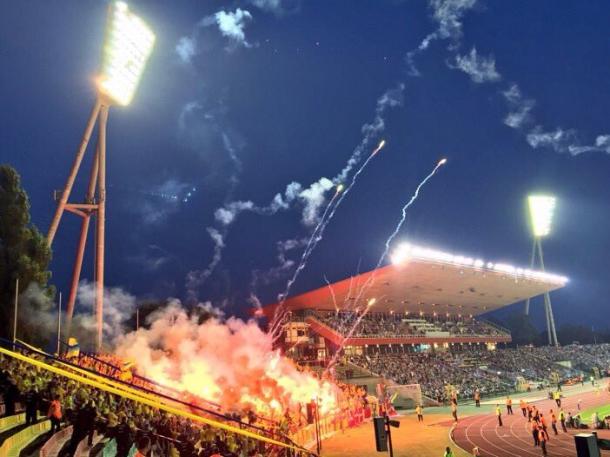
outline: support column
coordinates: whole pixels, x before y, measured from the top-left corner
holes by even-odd
[[[85,131],[78,149],[67,180],[65,185],[62,190],[62,194],[57,204],[57,207],[47,235],[47,245],[51,246],[62,216],[83,158],[102,105],[99,99],[97,99],[86,126]]]
[[[550,296],[547,292],[545,295],[545,299],[548,303],[548,309],[550,326],[551,338],[552,342],[551,343],[552,345],[559,346],[559,343],[557,338],[555,325],[554,316],[550,299]]]
[[[544,299],[547,316],[547,325],[549,337],[549,344],[558,346],[558,342],[556,334],[555,325],[551,302],[549,293],[547,291],[544,295]],[[545,271],[543,253],[539,238],[537,244],[539,259],[542,271]]]
[[[532,245],[532,249],[530,261],[530,269],[534,269],[534,265],[536,250],[536,238],[534,238],[534,241]],[[529,315],[530,299],[529,297],[528,297],[525,304],[525,315],[527,316]]]
[[[82,219],[80,236],[76,254],[67,306],[66,307],[66,332],[67,338],[71,337],[71,326],[74,309],[82,267],[90,222],[91,212],[88,212]],[[86,203],[92,203],[95,195],[95,190],[97,185],[99,166],[99,137],[96,152],[92,166],[88,190],[86,197]]]
[[[96,347],[98,352],[101,351],[103,334],[103,315],[104,283],[105,219],[106,189],[106,130],[108,114],[108,105],[102,105],[100,112],[99,126],[98,189],[98,211],[96,241],[96,319],[97,328]]]

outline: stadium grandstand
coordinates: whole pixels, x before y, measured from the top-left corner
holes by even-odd
[[[486,313],[562,288],[568,280],[562,276],[443,252],[405,243],[394,253],[390,265],[336,282],[263,308],[263,313],[271,320],[278,312],[284,315],[283,345],[289,355],[302,363],[324,367],[337,361],[338,374],[346,378],[359,377],[357,381],[371,388],[382,379],[397,385],[418,385],[422,395],[440,403],[448,397],[445,386],[450,385],[468,396],[477,389],[484,394],[497,394],[514,388],[515,376],[508,376],[501,360],[491,362],[488,355],[501,345],[511,342],[511,332],[483,318]],[[519,369],[518,376],[535,380],[541,379],[541,369],[549,366],[532,362]],[[560,370],[559,376],[570,376],[569,370]]]

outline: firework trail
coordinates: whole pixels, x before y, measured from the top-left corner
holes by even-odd
[[[364,294],[373,284],[375,280],[375,274],[377,270],[381,265],[389,253],[390,245],[399,232],[406,219],[407,211],[417,199],[422,188],[436,173],[440,167],[446,164],[447,158],[442,158],[429,174],[422,180],[409,200],[402,208],[402,216],[395,229],[386,241],[384,251],[380,257],[371,275],[362,286],[356,298],[355,303],[358,303],[361,298]],[[342,346],[348,338],[352,335],[364,316],[367,314],[371,307],[375,303],[375,299],[369,299],[366,307],[344,339],[341,345]],[[336,357],[339,352],[338,350],[328,366],[332,366],[336,361]]]
[[[329,210],[335,201],[337,197],[343,190],[343,185],[339,184],[336,188],[335,193],[328,204],[312,234],[302,255],[299,263],[292,277],[288,282],[285,291],[278,296],[279,302],[278,307],[275,312],[270,331],[273,337],[274,343],[281,333],[281,325],[285,316],[284,303],[289,293],[290,289],[305,266],[309,256],[319,241],[317,235],[327,215]]]
[[[324,279],[331,293],[332,298],[334,306],[336,313],[340,312],[339,311],[338,304],[337,306],[336,296],[333,288],[331,284],[327,278],[325,274],[324,277]]]
[[[385,259],[389,253],[390,245],[399,232],[406,219],[407,211],[411,205],[415,202],[419,195],[421,189],[436,173],[440,167],[447,163],[447,159],[443,157],[437,164],[431,172],[417,187],[414,193],[411,198],[407,203],[402,209],[402,216],[394,231],[386,241],[385,245],[385,249],[382,255],[379,260],[375,269],[379,268],[381,264]]]
[[[349,331],[344,337],[340,344],[338,349],[326,368],[324,372],[325,374],[331,370],[332,370],[337,361],[337,356],[347,340],[351,337],[362,320],[368,312],[372,306],[376,303],[377,298],[372,298],[367,301],[367,305],[361,314],[359,315],[354,324]]]
[[[354,175],[348,187],[344,189],[343,183],[337,186],[337,191],[325,211],[324,214],[314,232],[314,235],[319,232],[319,235],[314,237],[313,234],[310,240],[314,243],[309,243],[303,255],[303,257],[306,261],[316,247],[318,242],[322,240],[323,234],[326,227],[333,217],[337,209],[345,197],[355,184],[358,177],[366,167],[371,160],[385,145],[385,140],[381,140],[377,147],[372,152],[366,160]],[[340,196],[333,208],[332,203],[340,194]],[[330,213],[326,219],[325,217],[328,211],[328,210],[332,208]],[[302,271],[304,266],[300,266]]]
[[[289,293],[292,286],[305,266],[309,257],[319,242],[322,240],[324,231],[328,224],[332,219],[337,209],[345,197],[354,186],[359,176],[370,162],[385,145],[385,140],[381,140],[377,147],[376,147],[354,175],[348,187],[344,189],[343,184],[339,184],[333,197],[327,206],[320,221],[316,227],[302,256],[299,264],[292,277],[288,282],[284,293],[279,296],[280,300],[271,328],[271,332],[275,341],[279,335],[285,314],[283,305]]]

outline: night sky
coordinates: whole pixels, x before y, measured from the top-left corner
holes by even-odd
[[[570,277],[568,287],[551,295],[558,324],[570,322],[606,327],[610,241],[610,125],[609,1],[515,0],[367,0],[131,1],[130,5],[156,31],[157,43],[132,105],[111,109],[108,134],[107,285],[122,287],[138,297],[210,300],[230,313],[245,315],[252,292],[267,304],[282,292],[307,239],[335,189],[328,188],[366,136],[363,155],[347,180],[383,137],[387,146],[371,161],[337,211],[291,292],[301,292],[373,267],[416,186],[443,156],[449,161],[423,189],[398,238],[448,251],[527,266],[531,247],[524,197],[532,191],[547,191],[559,197],[553,232],[543,243],[547,269]],[[16,167],[30,196],[34,223],[46,233],[53,213],[52,191],[63,185],[95,97],[93,80],[99,68],[107,2],[90,0],[4,1],[0,15],[0,160]],[[54,243],[53,282],[67,293],[80,220],[66,213]],[[72,199],[82,198],[91,158],[90,150]],[[82,276],[91,278],[93,258],[90,250]],[[208,277],[206,271],[222,243],[219,261]],[[534,315],[542,320],[541,299]]]

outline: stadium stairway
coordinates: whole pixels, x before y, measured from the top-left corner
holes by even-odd
[[[73,428],[72,426],[66,426],[51,436],[41,436],[41,439],[31,445],[23,451],[21,457],[57,457],[65,444],[68,442],[71,436]]]

